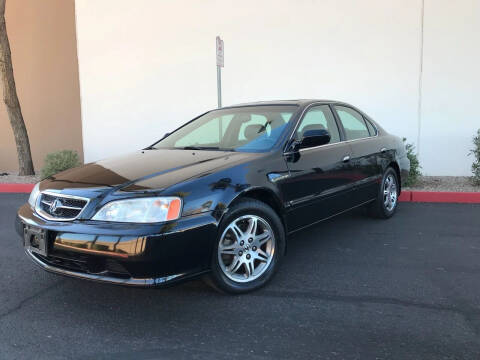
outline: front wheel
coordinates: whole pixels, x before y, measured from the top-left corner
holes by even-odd
[[[369,211],[372,216],[378,218],[382,218],[387,219],[394,215],[397,207],[398,201],[398,194],[399,188],[397,174],[393,168],[389,167],[385,172],[383,176],[382,181],[377,198],[369,207]]]
[[[245,293],[259,288],[269,281],[278,267],[280,260],[285,248],[285,236],[282,222],[274,210],[264,203],[253,199],[246,199],[239,202],[231,208],[222,220],[212,256],[212,263],[211,284],[218,290],[230,293]]]

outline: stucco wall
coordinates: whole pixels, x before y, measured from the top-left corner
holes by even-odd
[[[18,94],[29,136],[36,172],[40,171],[45,155],[50,152],[65,149],[76,150],[83,157],[77,58],[75,26],[75,5],[73,0],[8,0],[6,7],[6,23],[12,54],[12,59]],[[18,169],[17,155],[13,135],[4,104],[0,102],[0,170],[13,171]]]
[[[316,1],[252,0],[195,1],[191,0],[169,1],[141,0],[134,3],[124,0],[104,0],[93,5],[90,0],[76,0],[76,10],[85,158],[89,161],[134,150],[147,145],[194,116],[216,106],[215,36],[220,35],[225,41],[225,67],[223,71],[223,105],[248,101],[295,98],[330,98],[350,102],[364,110],[391,132],[406,137],[412,142],[417,142],[421,41],[421,0]],[[478,78],[479,70],[473,65],[479,62],[479,49],[473,44],[480,25],[477,0],[461,0],[452,5],[446,0],[425,0],[424,60],[422,80],[423,92],[420,149],[425,174],[468,175],[471,161],[466,155],[470,135],[480,123],[467,107],[479,100]]]
[[[476,111],[480,102],[480,0],[451,1],[447,0],[425,0],[424,62],[421,125],[420,157],[425,173],[448,175],[464,174],[471,175],[470,168],[474,158],[467,156],[472,146],[472,137],[480,127],[480,116]]]

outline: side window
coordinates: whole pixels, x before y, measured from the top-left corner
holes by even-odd
[[[369,137],[369,132],[363,116],[356,111],[350,108],[341,106],[335,106],[335,108],[344,128],[347,141],[348,140],[353,140],[358,139],[365,138]]]
[[[365,119],[365,121],[367,125],[370,135],[370,136],[374,136],[378,134],[377,133],[376,129],[371,122]]]
[[[309,130],[326,129],[330,134],[331,138],[330,143],[336,143],[340,141],[340,137],[338,128],[332,113],[328,105],[320,105],[312,108],[306,113],[297,129],[296,134],[296,138],[301,139],[305,131]]]

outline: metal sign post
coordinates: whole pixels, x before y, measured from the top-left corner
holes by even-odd
[[[221,67],[224,67],[224,44],[223,39],[222,41],[218,35],[216,38],[216,54],[217,76],[217,90],[218,104],[218,108],[222,107],[221,83]]]

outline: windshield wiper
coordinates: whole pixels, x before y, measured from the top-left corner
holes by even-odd
[[[182,148],[185,150],[219,150],[219,147],[209,146],[203,146],[205,147],[199,146],[186,146]]]
[[[181,148],[184,150],[211,150],[228,151],[234,151],[234,149],[224,149],[219,147],[211,146],[186,146]]]

